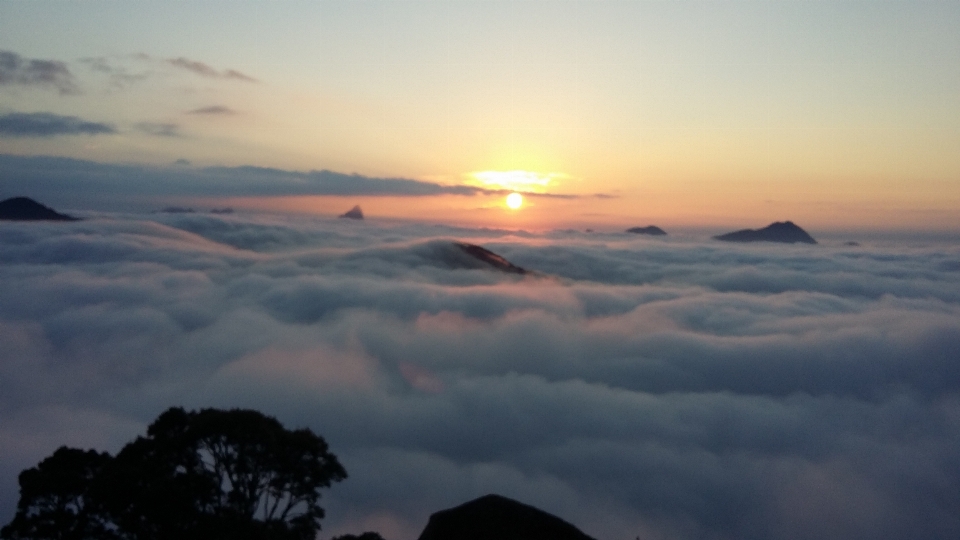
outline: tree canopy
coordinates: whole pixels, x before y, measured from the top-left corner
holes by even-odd
[[[335,537],[330,540],[384,540],[382,536],[379,533],[367,531],[359,535],[348,534]]]
[[[14,520],[0,530],[0,537],[6,540],[106,538],[119,540],[182,539],[314,539],[325,513],[319,504],[320,490],[346,478],[346,472],[321,437],[307,429],[287,430],[275,419],[252,410],[228,410],[206,409],[188,412],[181,408],[171,408],[159,416],[148,428],[147,434],[124,446],[114,458],[108,454],[63,447],[19,476],[21,494]]]

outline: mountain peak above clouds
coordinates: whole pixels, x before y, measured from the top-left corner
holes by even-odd
[[[343,214],[338,217],[343,218],[359,220],[363,220],[364,216],[361,208],[359,205],[355,205],[355,206]]]
[[[503,257],[478,245],[460,242],[453,243],[464,252],[476,259],[504,272],[523,275],[528,273],[527,270],[512,263]]]
[[[627,229],[625,232],[629,233],[659,236],[668,234],[662,229],[653,225],[643,227],[635,227]]]
[[[816,240],[805,231],[791,221],[775,222],[761,229],[744,229],[712,237],[715,239],[730,242],[756,242],[760,241],[786,243],[798,243],[817,244]]]
[[[76,221],[80,219],[71,216],[59,213],[52,209],[27,197],[15,197],[0,201],[0,220],[21,221]]]

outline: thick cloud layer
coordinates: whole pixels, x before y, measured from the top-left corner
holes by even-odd
[[[141,217],[101,215],[78,223],[0,224],[0,520],[9,520],[16,501],[16,474],[64,444],[115,451],[169,405],[257,408],[292,426],[308,426],[325,436],[351,476],[328,492],[323,536],[374,529],[392,540],[413,540],[431,512],[495,491],[556,513],[601,540],[640,538],[956,538],[960,532],[960,252],[955,245],[841,247],[764,245],[734,246],[706,240],[640,238],[630,235],[533,234],[354,221],[233,215],[176,214]],[[466,264],[453,240],[480,244],[537,273],[520,277]]]

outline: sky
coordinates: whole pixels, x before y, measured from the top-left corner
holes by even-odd
[[[170,406],[256,409],[292,428],[308,427],[325,438],[350,477],[324,491],[321,539],[376,530],[389,540],[416,540],[431,513],[495,492],[556,514],[598,540],[784,539],[956,539],[960,532],[960,250],[955,242],[907,243],[880,239],[847,246],[843,237],[818,237],[818,245],[730,244],[695,236],[647,237],[623,233],[533,232],[238,211],[233,213],[85,213],[83,222],[0,224],[0,524],[10,521],[17,501],[17,475],[64,445],[116,452]],[[454,241],[479,244],[532,272],[522,276],[494,271],[465,256]]]
[[[599,540],[957,539],[960,535],[960,54],[960,3],[953,1],[734,0],[159,2],[0,0],[0,199],[26,195],[83,221],[0,224],[0,524],[10,521],[17,503],[17,474],[64,445],[116,452],[168,407],[249,407],[324,436],[350,476],[325,492],[322,539],[375,529],[389,540],[415,540],[431,513],[494,492],[557,514]],[[816,245],[728,244],[710,235],[791,219],[818,240]],[[524,275],[500,273],[467,258],[454,242],[476,243],[531,271]],[[664,238],[625,234],[627,226],[664,227]],[[335,218],[360,204],[365,221]],[[513,191],[525,197],[517,210],[505,205]]]
[[[668,227],[748,227],[789,219],[816,230],[859,229],[957,230],[960,221],[960,65],[960,6],[954,1],[538,0],[247,2],[43,2],[0,1],[0,155],[66,157],[98,164],[104,178],[126,174],[111,166],[148,167],[155,176],[175,176],[214,167],[261,167],[298,175],[318,171],[486,189],[468,194],[312,194],[210,193],[234,206],[333,215],[361,202],[379,216],[463,225],[538,229],[570,227],[618,229],[651,223]],[[122,210],[175,203],[217,204],[182,190],[160,193],[131,176],[123,198],[93,180],[62,177],[58,186],[32,194],[32,175],[1,170],[0,196],[35,195],[75,209]],[[508,210],[503,199],[511,191],[564,197],[528,196],[521,210]],[[68,187],[87,194],[70,200],[55,195]],[[132,196],[138,189],[149,191],[149,200]]]

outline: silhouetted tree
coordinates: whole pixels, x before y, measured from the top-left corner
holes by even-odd
[[[33,538],[60,539],[115,538],[108,521],[95,500],[91,496],[91,489],[95,479],[110,462],[110,454],[62,447],[34,467],[21,472],[18,479],[21,493],[16,515],[12,522],[0,530],[0,537],[7,539],[26,539]]]
[[[104,533],[79,535],[84,538],[159,539],[314,539],[325,511],[319,506],[320,490],[346,478],[346,473],[323,439],[306,429],[288,431],[275,419],[255,411],[205,409],[194,413],[171,407],[148,427],[147,435],[127,444],[114,458],[90,451],[101,461],[58,458],[64,471],[38,488],[25,489],[24,472],[21,476],[21,498],[15,519],[0,534],[5,539],[75,538],[71,536],[53,535],[28,524],[56,520],[78,530],[99,525]],[[71,497],[78,500],[67,514],[57,510],[51,502]],[[79,450],[63,449],[40,464],[37,471],[63,451],[88,455]],[[76,476],[86,479],[84,483],[70,481]],[[77,468],[86,465],[85,474]]]
[[[359,535],[360,536],[351,534],[343,535],[332,538],[331,540],[385,540],[379,533],[367,531]]]

